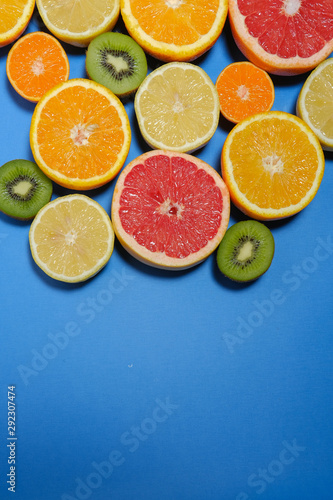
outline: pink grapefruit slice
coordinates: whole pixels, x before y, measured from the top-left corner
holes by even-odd
[[[207,258],[218,246],[227,229],[230,213],[230,203],[229,192],[223,180],[216,170],[205,162],[188,154],[159,150],[154,150],[143,154],[132,161],[123,169],[115,186],[112,202],[112,221],[117,238],[125,249],[139,261],[154,267],[176,270],[184,269],[198,264]]]
[[[229,18],[233,36],[238,47],[248,59],[259,67],[273,74],[284,75],[300,74],[311,70],[330,55],[333,49],[333,0],[229,0]]]

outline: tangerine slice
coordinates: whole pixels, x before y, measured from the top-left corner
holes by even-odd
[[[270,110],[273,105],[275,96],[275,92],[273,83],[268,73],[247,61],[243,61],[230,64],[223,69],[216,81],[216,87],[218,92],[221,112],[224,117],[233,123],[237,123],[247,117],[257,113]]]
[[[17,39],[24,32],[28,25],[33,13],[35,5],[35,0],[1,0],[0,9],[0,47],[8,45]]]
[[[50,89],[58,83],[68,80],[70,68],[67,54],[57,39],[49,34],[42,32],[32,32],[18,39],[10,50],[7,57],[6,70],[9,81],[17,92],[24,98],[35,103]]]
[[[131,161],[122,171],[117,181],[112,201],[112,221],[115,232],[120,242],[129,253],[139,260],[154,267],[174,269],[182,269],[193,266],[207,258],[218,246],[228,226],[230,211],[230,203],[228,190],[219,174],[208,164],[190,155],[161,150],[148,152]]]

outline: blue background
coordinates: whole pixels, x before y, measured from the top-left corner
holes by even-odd
[[[1,291],[0,499],[13,498],[6,483],[8,471],[7,385],[16,385],[16,500],[68,500],[90,498],[94,500],[282,500],[329,500],[333,499],[332,424],[332,356],[333,182],[333,154],[325,153],[326,169],[319,192],[309,206],[293,218],[269,224],[275,238],[276,250],[270,270],[256,282],[240,286],[223,278],[217,268],[214,254],[196,268],[181,272],[160,271],[141,264],[127,254],[118,243],[107,266],[94,279],[76,286],[51,280],[38,269],[31,258],[28,241],[29,223],[19,222],[0,214]],[[1,148],[0,164],[16,158],[33,159],[29,144],[29,128],[34,105],[21,98],[9,85],[4,68],[9,47],[0,49]],[[220,38],[209,52],[195,62],[207,71],[213,81],[228,63],[245,59],[235,46],[227,23]],[[276,95],[273,109],[295,113],[296,98],[307,75],[296,77],[273,77]],[[220,156],[224,139],[233,126],[222,118],[214,137],[196,155],[220,171]],[[149,149],[142,140],[134,117],[133,100],[124,103],[131,122],[133,137],[127,162]],[[70,60],[70,78],[85,77],[85,51],[64,44]],[[88,193],[109,212],[115,180],[106,187]],[[26,32],[43,28],[36,13]],[[232,207],[230,225],[245,217]],[[70,192],[55,185],[53,199]],[[162,63],[149,58],[149,71]],[[124,31],[120,20],[115,29]]]

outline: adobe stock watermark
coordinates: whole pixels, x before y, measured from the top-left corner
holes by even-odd
[[[282,442],[283,449],[279,453],[278,457],[269,462],[266,468],[260,468],[255,472],[249,475],[247,481],[247,485],[250,490],[249,493],[242,491],[237,495],[235,500],[250,500],[252,493],[259,495],[265,492],[268,487],[280,476],[285,472],[289,465],[293,464],[300,454],[306,450],[306,447],[299,445],[294,438],[291,443],[287,441]]]
[[[271,317],[278,307],[282,305],[290,294],[298,290],[304,281],[309,279],[312,274],[318,269],[321,264],[332,256],[333,252],[333,242],[330,234],[325,240],[319,236],[316,240],[317,244],[311,255],[305,257],[299,265],[294,265],[283,273],[281,279],[283,286],[280,288],[275,288],[264,298],[260,300],[255,300],[252,302],[253,308],[246,316],[237,316],[235,328],[233,332],[224,332],[222,337],[229,352],[233,354],[238,346],[244,343],[246,339],[253,335],[254,331],[258,328],[262,326],[267,318]]]
[[[98,462],[92,461],[90,465],[91,472],[85,477],[76,477],[74,481],[75,483],[71,494],[65,493],[61,494],[61,500],[86,500],[91,497],[94,491],[101,487],[115,473],[116,469],[123,465],[128,459],[127,452],[132,454],[137,451],[142,444],[149,439],[150,436],[156,432],[161,423],[165,423],[179,406],[170,402],[170,398],[168,397],[163,401],[159,399],[155,399],[155,405],[149,417],[144,418],[139,425],[133,426],[128,430],[122,433],[119,439],[119,446],[113,448],[103,460]]]
[[[76,306],[76,317],[67,322],[62,328],[53,333],[48,331],[47,336],[47,341],[41,347],[31,349],[31,359],[25,364],[20,364],[16,367],[23,382],[26,386],[30,383],[31,378],[35,378],[58,356],[61,351],[64,351],[74,338],[82,334],[85,324],[89,324],[111,304],[115,296],[123,292],[135,277],[129,274],[123,268],[121,272],[113,270],[110,277],[103,288],[98,291],[95,296],[90,296]]]

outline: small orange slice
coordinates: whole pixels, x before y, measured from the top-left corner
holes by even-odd
[[[229,189],[232,202],[242,211],[251,218],[259,220],[271,220],[284,218],[295,214],[307,206],[314,197],[318,190],[324,173],[325,158],[319,141],[308,125],[299,118],[291,114],[279,111],[269,111],[264,113],[260,113],[247,118],[235,126],[228,135],[222,150],[222,176]]]
[[[32,152],[36,162],[44,173],[58,184],[71,189],[82,190],[87,190],[99,187],[105,184],[115,177],[125,162],[130,147],[131,133],[129,121],[125,108],[119,99],[108,89],[102,85],[87,79],[71,79],[55,86],[44,95],[37,104],[32,117],[30,132],[30,141]]]
[[[24,31],[27,27],[34,11],[35,4],[35,0],[1,0],[0,7],[0,47],[8,45],[17,39]]]
[[[214,44],[221,33],[224,26],[228,11],[228,0],[210,0],[208,7],[207,0],[121,0],[121,13],[128,32],[147,53],[163,61],[191,61],[206,52]]]
[[[24,98],[35,103],[50,89],[58,83],[68,80],[69,74],[69,64],[67,54],[57,39],[49,34],[42,32],[32,32],[18,39],[10,50],[7,59],[6,70],[9,81],[17,92]]]
[[[216,81],[216,86],[219,97],[221,113],[226,119],[236,124],[247,117],[260,112],[269,111],[273,105],[275,96],[275,92],[273,83],[268,73],[247,61],[243,61],[230,64],[222,70]]]

